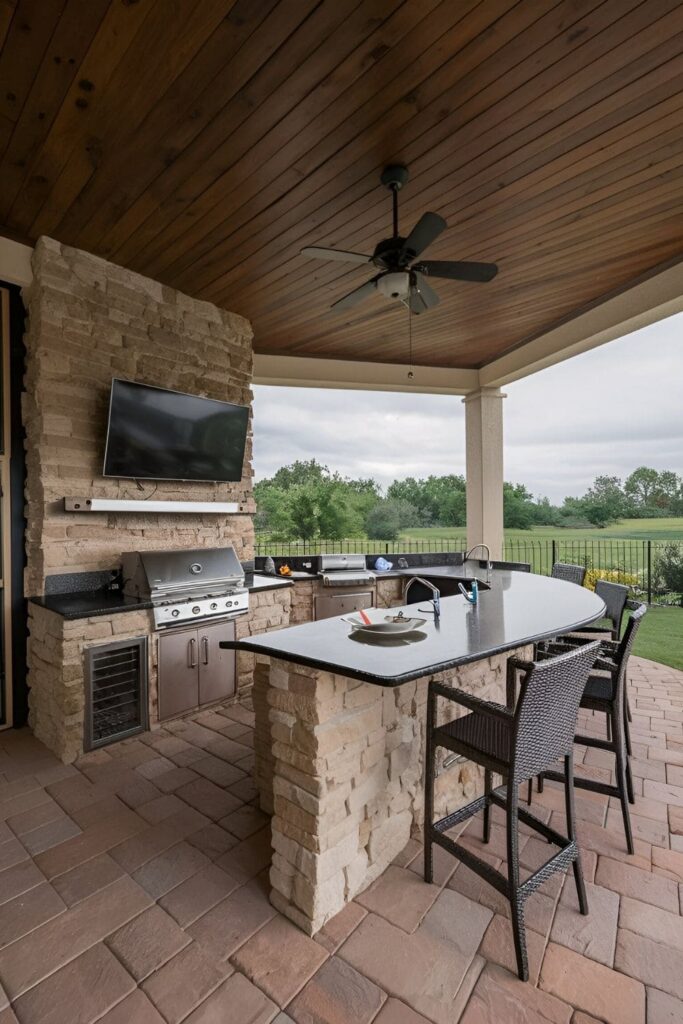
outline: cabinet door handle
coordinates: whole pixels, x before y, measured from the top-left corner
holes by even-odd
[[[195,638],[191,638],[188,643],[188,659],[190,668],[195,668],[197,665],[197,641]]]
[[[203,662],[204,665],[208,665],[209,661],[209,642],[207,637],[203,636],[201,639]]]

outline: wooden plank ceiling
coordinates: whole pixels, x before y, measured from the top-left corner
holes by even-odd
[[[442,305],[412,320],[414,361],[435,366],[477,367],[683,254],[683,3],[675,0],[213,0],[0,0],[0,232],[28,242],[45,233],[250,317],[259,352],[401,362],[408,360],[408,315],[403,306],[375,297],[351,312],[331,315],[328,305],[372,275],[368,269],[304,259],[298,250],[314,243],[368,252],[390,232],[390,197],[377,183],[381,168],[390,161],[407,163],[412,179],[400,195],[403,234],[426,209],[444,216],[450,226],[427,253],[430,258],[496,261],[501,273],[488,285],[433,280]]]

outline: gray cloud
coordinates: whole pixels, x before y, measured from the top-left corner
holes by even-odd
[[[559,501],[568,494],[582,494],[597,474],[624,476],[641,463],[683,473],[683,313],[505,387],[505,478],[524,483],[535,493]],[[292,388],[254,387],[254,459],[257,479],[269,476],[281,465],[313,457],[346,475],[375,477],[383,487],[398,477],[465,472],[464,408],[460,398],[448,396]]]

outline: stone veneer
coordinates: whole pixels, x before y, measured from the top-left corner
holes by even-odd
[[[277,660],[257,666],[254,700],[256,715],[256,777],[263,809],[273,811],[272,836],[271,900],[274,906],[309,934],[315,933],[350,900],[381,874],[413,834],[422,830],[424,802],[424,765],[426,708],[429,677],[453,684],[484,699],[505,702],[505,668],[511,652],[389,689]],[[440,817],[483,792],[483,771],[467,761],[453,765],[438,777],[435,796],[436,812]],[[466,709],[441,701],[439,719],[445,721],[464,713]],[[529,647],[513,652],[522,657],[532,656]]]
[[[242,480],[236,483],[144,482],[140,492],[134,481],[102,478],[102,469],[111,378],[119,377],[246,405],[251,405],[252,331],[246,319],[91,255],[42,237],[33,251],[33,282],[23,293],[28,312],[26,373],[22,409],[26,432],[27,510],[25,592],[28,597],[43,593],[46,576],[66,572],[108,569],[118,564],[122,551],[217,546],[232,542],[241,559],[253,557],[251,431],[247,440]],[[36,735],[66,761],[81,752],[84,699],[82,651],[89,643],[152,633],[150,613],[127,613],[69,622],[31,605],[28,646],[30,723]],[[93,497],[236,501],[243,513],[231,516],[185,514],[65,513],[62,498],[81,495]],[[266,628],[284,623],[274,599],[259,594],[249,620]],[[250,683],[250,662],[240,659],[239,685]],[[155,647],[152,643],[152,700],[155,693]]]
[[[151,727],[158,725],[158,633],[154,632],[152,612],[145,610],[74,620],[69,620],[41,606],[29,602],[29,625],[30,631],[29,666],[32,683],[31,700],[31,724],[34,734],[65,763],[70,763],[83,753],[85,702],[84,654],[89,648],[109,642],[148,636],[149,718]],[[249,613],[235,619],[237,639],[288,625],[291,599],[290,588],[251,594]],[[253,679],[254,655],[238,651],[236,681],[237,693],[250,687]]]
[[[26,377],[22,408],[26,435],[27,469],[27,548],[26,595],[41,594],[47,574],[111,568],[124,550],[213,546],[232,541],[241,559],[253,556],[251,435],[248,439],[241,483],[143,482],[140,492],[134,481],[102,478],[102,469],[111,378],[120,377],[245,405],[251,404],[252,332],[247,320],[84,252],[41,237],[33,253],[33,282],[23,293],[28,312]],[[153,493],[155,500],[218,500],[239,502],[246,514],[238,516],[116,513],[102,514],[64,513],[60,502],[64,496],[143,498]]]

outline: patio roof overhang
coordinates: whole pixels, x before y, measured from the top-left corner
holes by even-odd
[[[537,4],[531,0],[441,2],[276,0],[193,5],[191,18],[182,6],[66,2],[32,13],[24,3],[6,3],[0,22],[0,71],[6,86],[0,97],[0,233],[31,244],[44,233],[248,316],[254,325],[258,377],[279,380],[284,364],[265,357],[328,359],[331,381],[348,363],[356,384],[372,383],[409,361],[405,309],[376,297],[347,314],[330,314],[329,304],[369,276],[364,268],[307,260],[298,251],[312,242],[367,251],[390,230],[390,199],[377,180],[385,163],[408,164],[412,177],[401,195],[401,225],[405,232],[426,209],[442,214],[450,226],[429,251],[429,257],[495,260],[501,272],[490,285],[438,282],[441,305],[413,321],[413,360],[418,366],[449,370],[444,387],[468,391],[473,380],[491,387],[611,335],[595,311],[647,295],[647,284],[682,258],[683,168],[680,122],[683,103],[683,8],[677,0]],[[643,310],[629,309],[621,322],[635,319]],[[385,370],[359,369],[358,364],[382,364]],[[424,370],[427,386],[439,380]],[[311,370],[318,384],[327,374]]]

